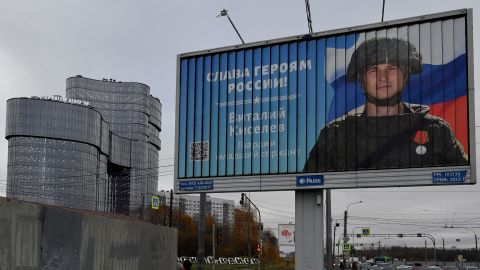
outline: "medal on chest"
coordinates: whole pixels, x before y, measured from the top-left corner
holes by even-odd
[[[429,142],[429,135],[427,131],[418,130],[415,135],[414,134],[413,140],[417,145],[416,149],[415,150],[418,155],[424,155],[427,151],[425,144]]]

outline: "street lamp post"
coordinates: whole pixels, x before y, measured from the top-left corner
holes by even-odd
[[[436,234],[434,234],[440,236],[442,239],[442,256],[441,256],[443,260],[443,266],[445,267],[446,264],[445,259],[445,240],[443,236]],[[434,239],[433,235],[432,236]]]
[[[474,235],[475,239],[475,252],[476,250],[475,257],[476,265],[479,266],[478,257],[478,238],[476,233],[475,230],[468,228],[463,228],[466,230],[472,231]]]
[[[351,205],[356,204],[363,203],[363,201],[359,201],[357,202],[349,203],[346,208],[345,212],[344,213],[344,243],[348,243],[347,228],[348,209]],[[346,269],[346,259],[344,255],[343,260],[344,269]]]
[[[442,239],[442,248],[443,252],[442,250],[443,256],[443,265],[445,268],[446,263],[445,258],[445,242],[443,236]]]
[[[224,9],[222,10],[221,10],[219,15],[216,17],[226,16],[229,21],[236,32],[238,36],[242,42],[242,44],[246,44],[245,43],[239,32],[235,26],[233,22],[228,14],[228,10]]]
[[[337,244],[337,253],[339,257],[340,255],[340,242],[343,235],[340,235],[337,241],[336,240]]]
[[[472,230],[474,234],[475,240],[475,251],[476,251],[475,255],[475,259],[477,267],[479,266],[478,257],[478,238],[476,232],[473,230]]]
[[[427,263],[428,259],[428,255],[427,244],[427,240],[425,240],[425,265],[429,265]]]
[[[475,240],[476,256],[475,256],[477,268],[479,266],[478,259],[478,240],[477,240],[478,238],[476,232],[475,235]]]

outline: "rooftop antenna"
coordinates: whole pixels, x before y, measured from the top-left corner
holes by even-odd
[[[242,42],[242,44],[246,44],[245,43],[239,32],[235,26],[233,22],[228,14],[228,10],[224,9],[222,10],[221,10],[219,15],[217,15],[217,18],[220,17],[226,16],[234,29]]]

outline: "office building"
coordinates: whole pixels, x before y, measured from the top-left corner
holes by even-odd
[[[212,196],[207,195],[206,202],[206,212],[214,217],[216,223],[226,225],[228,226],[233,224],[235,204],[234,200],[229,200],[211,197]],[[200,196],[196,195],[173,195],[173,199],[172,206],[179,209],[181,213],[186,214],[198,220],[200,209]],[[170,191],[162,191],[158,194],[160,198],[160,204],[168,206],[170,205]]]
[[[157,191],[158,157],[161,146],[159,135],[161,128],[161,102],[151,95],[148,85],[132,82],[117,82],[113,80],[95,80],[78,76],[67,79],[66,98],[58,96],[48,97],[14,98],[7,100],[7,119],[6,138],[9,144],[8,155],[7,196],[29,201],[57,205],[94,210],[127,213],[138,210],[146,200]]]

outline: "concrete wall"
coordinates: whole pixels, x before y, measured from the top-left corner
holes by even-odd
[[[95,214],[91,212],[48,206],[20,201],[7,198],[0,198],[0,270],[63,269],[81,270],[104,269],[127,270],[160,269],[175,269],[177,257],[177,233],[176,229],[149,224],[132,220],[115,219],[106,214]]]

